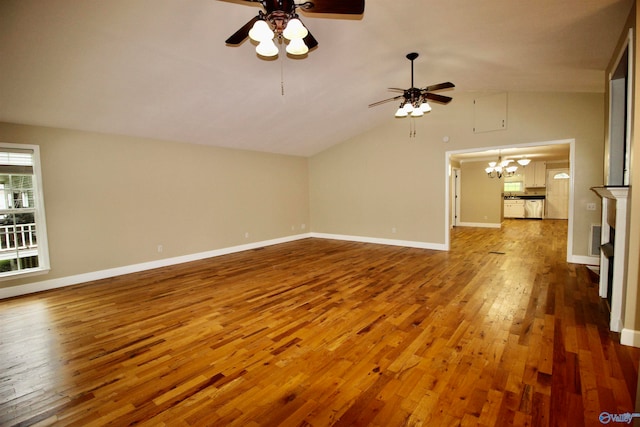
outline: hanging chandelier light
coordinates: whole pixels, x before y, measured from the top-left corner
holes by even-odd
[[[518,168],[516,165],[509,166],[509,164],[512,160],[508,159],[503,161],[500,154],[497,162],[489,162],[489,166],[485,170],[489,178],[495,178],[510,177],[514,175]]]

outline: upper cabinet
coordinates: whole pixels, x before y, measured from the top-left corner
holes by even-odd
[[[536,188],[546,187],[546,162],[542,161],[535,161],[537,162],[532,162],[524,168],[525,182],[525,188]]]
[[[483,96],[474,99],[474,126],[473,131],[477,133],[507,129],[507,92]]]

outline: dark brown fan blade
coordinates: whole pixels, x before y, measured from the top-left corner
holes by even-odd
[[[258,15],[248,22],[231,36],[225,41],[226,44],[237,45],[243,42],[248,36],[249,32],[255,23],[259,20]]]
[[[303,40],[306,45],[309,49],[310,50],[314,48],[318,45],[318,42],[310,32],[308,32],[308,34]]]
[[[453,83],[449,82],[444,82],[446,83],[442,83],[434,85],[429,86],[422,90],[429,92],[448,88],[452,88],[456,86]]]
[[[315,13],[344,14],[364,14],[365,0],[308,0],[298,5],[299,8],[306,12]]]
[[[388,88],[388,90],[393,91],[401,92],[405,92],[405,89],[397,88]]]
[[[450,102],[452,99],[451,97],[430,93],[426,93],[426,98],[433,101],[440,103],[446,104]]]
[[[380,105],[388,102],[402,98],[403,98],[403,95],[400,95],[395,97],[380,101],[370,104],[369,107],[372,107]]]

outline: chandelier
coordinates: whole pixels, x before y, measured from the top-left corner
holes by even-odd
[[[518,166],[514,165],[508,166],[514,160],[508,159],[502,160],[500,154],[497,162],[489,162],[489,166],[485,170],[489,178],[495,178],[510,177],[514,175],[518,168]],[[523,167],[529,164],[532,160],[525,157],[519,159],[515,161]]]
[[[485,170],[489,178],[495,178],[510,177],[514,175],[518,167],[514,165],[510,166],[509,165],[512,161],[511,159],[503,160],[500,155],[497,162],[489,162],[489,166]]]

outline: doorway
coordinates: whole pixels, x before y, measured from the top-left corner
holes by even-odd
[[[452,168],[461,162],[470,161],[489,161],[497,159],[498,153],[502,153],[502,157],[517,158],[531,158],[532,162],[536,160],[535,155],[546,147],[552,150],[565,150],[564,159],[568,159],[569,180],[567,180],[568,188],[567,213],[567,261],[573,259],[573,204],[574,190],[573,169],[575,162],[575,139],[567,139],[507,146],[500,146],[451,151],[445,153],[447,176],[445,182],[446,187],[445,192],[446,199],[445,204],[445,250],[450,250],[450,234],[453,222],[453,210],[460,206],[464,194],[459,194],[454,204],[453,195],[454,191],[452,187],[455,181],[452,175]],[[459,213],[457,221],[459,225],[461,217]],[[502,197],[495,202],[502,203]]]

